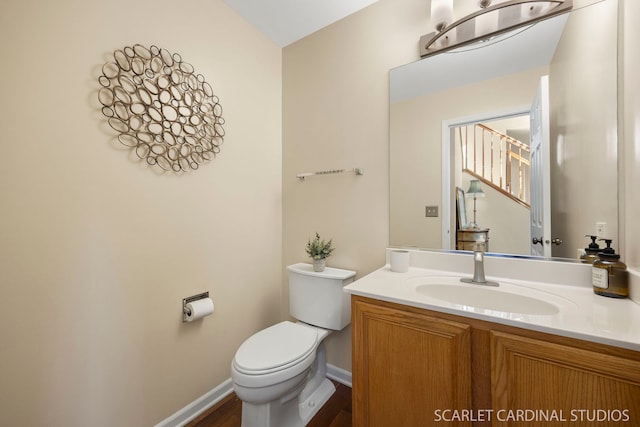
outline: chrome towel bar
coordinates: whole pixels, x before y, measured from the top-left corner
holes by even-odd
[[[306,178],[310,176],[324,175],[335,174],[350,173],[354,173],[357,175],[363,175],[363,170],[360,168],[355,168],[351,169],[344,169],[326,170],[308,173],[301,173],[296,175],[297,178],[302,181]]]

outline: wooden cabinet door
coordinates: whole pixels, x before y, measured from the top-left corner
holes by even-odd
[[[602,426],[640,425],[640,357],[631,358],[571,347],[499,332],[492,332],[492,365],[493,425],[506,426]],[[506,416],[511,418],[502,423]]]
[[[436,318],[417,312],[401,309],[353,296],[352,301],[353,376],[353,415],[354,427],[385,427],[396,426],[409,427],[443,425],[435,422],[437,411],[472,408],[470,325]],[[469,422],[447,423],[448,426],[471,426]]]

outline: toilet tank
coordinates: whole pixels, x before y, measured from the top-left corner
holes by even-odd
[[[312,264],[299,263],[287,267],[289,284],[289,303],[291,316],[303,322],[326,329],[340,330],[347,326],[351,320],[350,294],[343,292],[343,287],[352,282],[357,272],[327,267],[321,272],[314,272]]]

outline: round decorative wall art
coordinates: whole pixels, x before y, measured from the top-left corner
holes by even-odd
[[[111,128],[117,132],[119,142],[133,150],[138,157],[150,165],[156,165],[166,171],[184,172],[196,169],[219,153],[224,136],[224,120],[220,103],[211,86],[201,74],[196,74],[192,65],[183,61],[180,55],[154,45],[149,48],[136,44],[114,52],[112,60],[103,65],[99,82],[101,86],[98,92],[99,102]]]

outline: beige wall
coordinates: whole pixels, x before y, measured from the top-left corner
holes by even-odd
[[[166,1],[62,1],[4,0],[0,5],[0,50],[3,62],[0,84],[0,145],[2,149],[0,231],[0,425],[29,427],[150,426],[162,420],[229,378],[232,355],[247,336],[281,318],[281,77],[281,49],[257,32],[220,0],[197,0],[184,4]],[[219,157],[194,172],[181,176],[154,174],[113,143],[113,134],[105,125],[97,104],[97,78],[111,51],[135,44],[157,45],[178,53],[211,83],[224,108],[227,135]],[[181,298],[209,290],[217,307],[214,315],[194,324],[181,323]]]
[[[383,265],[385,260],[384,248],[388,245],[388,131],[388,72],[391,68],[418,58],[418,37],[426,27],[428,5],[421,0],[382,0],[282,50],[283,51],[283,228],[283,265],[308,260],[304,252],[304,243],[315,231],[334,240],[337,248],[327,265],[356,270],[359,278]],[[327,338],[328,361],[340,367],[351,370],[350,328]],[[364,168],[364,176],[340,175],[312,177],[300,183],[294,175],[301,172],[354,167]],[[283,310],[287,311],[287,299],[285,295]]]

